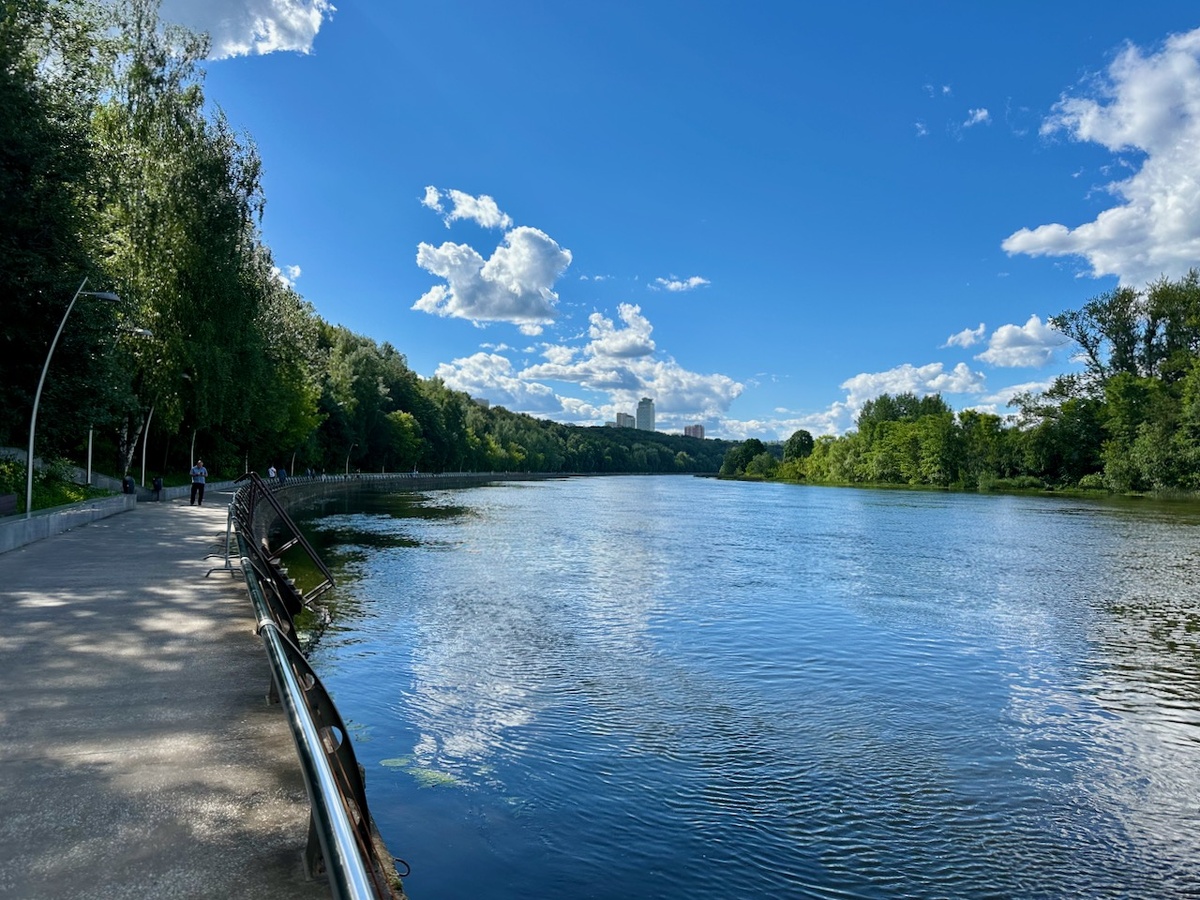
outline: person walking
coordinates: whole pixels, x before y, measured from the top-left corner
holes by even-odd
[[[201,459],[197,459],[195,464],[190,471],[190,475],[192,480],[191,489],[191,501],[189,505],[203,505],[203,501],[207,471]]]

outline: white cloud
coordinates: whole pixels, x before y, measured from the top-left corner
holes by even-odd
[[[965,363],[960,363],[947,373],[942,363],[933,363],[918,367],[906,363],[898,367],[879,373],[862,373],[847,380],[840,385],[847,392],[846,405],[856,413],[867,401],[885,393],[893,394],[910,392],[916,395],[978,393],[984,389],[984,375],[972,371]]]
[[[990,112],[985,108],[976,108],[968,110],[968,117],[962,126],[968,128],[980,124],[986,124],[990,122]]]
[[[434,374],[451,389],[465,392],[472,396],[490,401],[516,411],[545,414],[559,412],[563,406],[550,387],[517,376],[510,361],[502,355],[480,352],[468,357],[455,359],[450,363],[439,364]]]
[[[738,438],[768,436],[783,441],[801,427],[815,436],[825,434],[834,435],[844,433],[853,427],[864,403],[883,394],[911,393],[921,396],[936,394],[953,394],[976,395],[984,390],[985,378],[962,362],[947,372],[941,362],[918,367],[908,363],[883,372],[858,374],[840,384],[847,393],[844,399],[832,403],[823,411],[793,415],[779,419],[742,421],[723,419],[714,431],[724,436]]]
[[[686,279],[676,279],[673,275],[670,279],[656,278],[656,283],[667,291],[676,292],[689,291],[701,286],[709,285],[711,281],[699,276],[692,276]]]
[[[507,230],[512,227],[513,221],[510,216],[500,210],[494,198],[488,195],[474,196],[455,189],[441,191],[434,186],[426,186],[421,204],[426,207],[443,215],[443,221],[448,229],[453,222],[463,220],[472,221],[484,228],[498,228]],[[444,211],[442,199],[450,201],[452,207],[448,213]]]
[[[552,344],[548,343],[543,345],[543,356],[550,363],[556,365],[569,365],[574,358],[577,352],[575,348],[570,347],[559,344]]]
[[[655,343],[650,337],[653,327],[642,314],[639,306],[624,303],[619,306],[618,314],[627,327],[615,328],[613,321],[596,312],[589,315],[589,335],[592,340],[586,352],[595,356],[609,358],[629,358],[649,356],[655,351]]]
[[[301,275],[301,267],[297,265],[289,265],[284,267],[272,266],[272,275],[279,283],[288,288],[294,288],[296,282]]]
[[[980,403],[996,406],[1008,406],[1013,398],[1024,393],[1040,394],[1049,389],[1056,380],[1052,378],[1044,381],[1035,381],[1020,383],[996,390],[979,398]]]
[[[918,121],[915,124],[916,135],[919,137],[923,137],[928,135],[928,130],[924,122]]]
[[[184,25],[194,30],[209,33],[212,40],[211,59],[250,55],[261,55],[278,51],[292,51],[307,54],[312,51],[314,40],[322,25],[333,16],[336,9],[328,0],[163,0],[160,9],[160,20]]]
[[[432,186],[426,186],[424,196],[420,203],[424,206],[439,213],[443,211],[440,193],[436,187]]]
[[[1197,149],[1200,145],[1200,29],[1169,37],[1160,50],[1148,56],[1128,45],[1097,81],[1093,96],[1063,97],[1042,127],[1043,134],[1065,133],[1073,140],[1097,143],[1114,153],[1132,152],[1140,156],[1140,165],[1128,179],[1108,184],[1105,189],[1119,202],[1092,221],[1073,228],[1057,223],[1019,229],[1001,244],[1009,254],[1084,258],[1095,277],[1116,276],[1124,285],[1141,286],[1163,276],[1180,277],[1200,260],[1200,180],[1197,176]]]
[[[985,326],[983,322],[975,329],[965,329],[955,334],[951,335],[941,347],[943,349],[954,346],[965,348],[972,346],[982,340],[985,333]]]
[[[717,421],[744,389],[744,385],[724,375],[690,372],[672,359],[655,359],[655,344],[650,338],[653,327],[636,305],[622,304],[619,308],[620,325],[599,313],[592,313],[582,347],[561,343],[543,343],[540,350],[544,361],[517,370],[504,356],[482,353],[441,365],[436,372],[448,385],[519,411],[596,424],[614,418],[616,411],[633,412],[640,397],[653,397],[661,430],[699,421]],[[565,393],[561,385],[577,386]]]
[[[522,226],[511,230],[487,261],[469,245],[447,242],[438,247],[423,242],[419,245],[416,260],[420,267],[446,280],[445,284],[435,285],[413,305],[413,309],[437,315],[467,319],[473,322],[504,321],[519,325],[525,333],[538,334],[542,325],[554,320],[558,295],[550,288],[571,263],[571,252],[561,247],[545,233],[535,228]]]
[[[996,329],[991,336],[987,350],[974,358],[993,365],[1003,367],[1038,367],[1046,365],[1052,358],[1054,351],[1066,343],[1065,337],[1049,325],[1044,323],[1037,315],[1031,315],[1028,321],[1022,326],[1007,324]]]
[[[733,440],[742,440],[754,437],[762,439],[784,441],[799,429],[808,430],[813,436],[842,434],[853,426],[855,412],[842,402],[835,402],[824,411],[806,414],[794,414],[785,418],[762,420],[741,420],[725,418],[714,421],[709,427],[710,435]]]

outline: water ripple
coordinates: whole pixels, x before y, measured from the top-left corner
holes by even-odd
[[[315,660],[353,727],[375,814],[390,846],[415,864],[410,896],[722,898],[727,895],[832,898],[933,897],[1196,896],[1200,853],[1200,617],[1192,600],[1200,586],[1200,557],[1189,541],[1198,517],[1157,508],[1026,499],[817,489],[664,478],[607,478],[429,494],[312,521],[356,550],[341,572],[336,625]]]

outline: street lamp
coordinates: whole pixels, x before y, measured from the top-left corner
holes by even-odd
[[[142,461],[141,472],[141,485],[145,488],[146,472],[146,454],[148,439],[149,429],[155,406],[156,405],[152,404],[144,426],[143,435]]]
[[[35,394],[32,410],[27,457],[27,474],[25,518],[30,518],[32,511],[32,497],[34,446],[37,415],[40,398],[52,356],[70,314],[79,296],[89,296],[118,303],[120,299],[115,293],[83,291],[88,280],[85,276],[66,310],[55,335],[50,345]]]
[[[352,451],[357,444],[356,443],[352,443],[346,457],[345,474],[346,478],[348,478],[349,462]]]

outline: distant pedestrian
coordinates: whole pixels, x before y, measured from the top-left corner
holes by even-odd
[[[157,501],[161,501],[161,494],[163,487],[163,478],[160,476],[156,476],[153,480],[153,500]]]
[[[274,480],[277,475],[276,468],[272,465],[270,465],[267,471],[268,479]]]
[[[202,506],[205,488],[205,483],[208,473],[201,459],[197,459],[195,465],[190,469],[191,482],[191,500],[189,505],[198,505]]]
[[[281,487],[286,484],[287,473],[286,468],[280,467],[278,471],[278,482]]]

